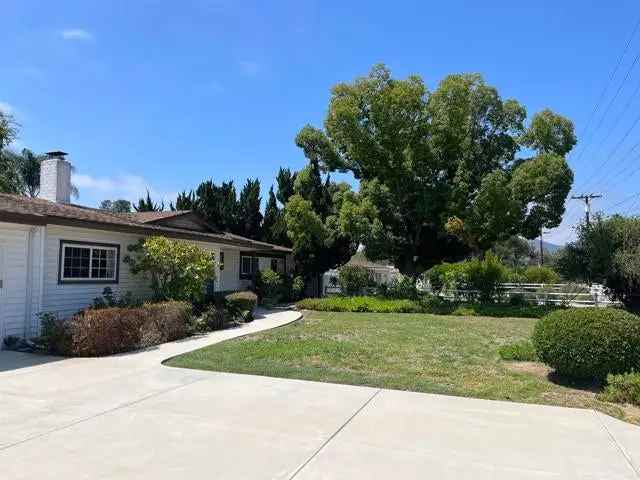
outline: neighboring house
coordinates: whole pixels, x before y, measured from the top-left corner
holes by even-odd
[[[345,265],[362,267],[369,271],[372,279],[377,284],[387,284],[401,276],[399,270],[389,263],[385,261],[381,261],[375,262],[367,259],[362,251],[357,251]],[[322,279],[322,291],[324,294],[331,293],[337,293],[341,290],[338,284],[338,269],[333,269],[324,273]]]
[[[217,291],[231,291],[249,288],[255,271],[270,268],[282,273],[293,269],[291,249],[249,239],[214,229],[195,213],[190,211],[160,212],[145,212],[121,214],[70,204],[71,166],[63,152],[50,152],[42,163],[40,198],[35,199],[14,195],[0,194],[0,340],[10,334],[27,338],[39,334],[39,312],[53,312],[63,317],[76,313],[102,294],[104,287],[109,286],[114,292],[123,294],[129,291],[142,298],[150,297],[149,281],[142,276],[133,276],[124,260],[129,246],[148,236],[158,235],[192,242],[214,253],[217,266],[216,279],[207,288]]]

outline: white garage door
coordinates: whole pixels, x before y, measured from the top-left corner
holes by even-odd
[[[27,282],[26,268],[27,260],[28,237],[27,230],[7,228],[0,226],[0,280],[1,284],[0,293],[0,341],[9,335],[24,336],[25,318]]]

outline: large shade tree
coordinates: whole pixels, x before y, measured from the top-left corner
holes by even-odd
[[[373,68],[370,75],[333,87],[323,130],[307,126],[298,134],[310,140],[305,152],[310,159],[315,159],[320,170],[350,172],[360,183],[360,192],[341,206],[340,223],[343,231],[363,243],[370,259],[391,259],[405,273],[414,274],[443,259],[453,259],[470,251],[478,253],[489,248],[497,241],[518,234],[532,239],[544,228],[557,227],[564,211],[564,202],[572,183],[572,174],[563,157],[576,143],[572,122],[548,110],[535,115],[529,127],[525,126],[526,110],[516,100],[503,100],[495,88],[486,84],[479,74],[448,75],[433,92],[428,92],[420,76],[411,76],[403,80],[394,79],[387,68],[380,65]],[[517,154],[523,146],[536,154],[531,158],[518,158]]]

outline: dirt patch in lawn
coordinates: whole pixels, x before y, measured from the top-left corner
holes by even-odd
[[[552,371],[553,370],[544,364],[537,362],[509,362],[505,364],[509,370],[520,373],[527,373],[532,374],[541,378],[547,378]]]

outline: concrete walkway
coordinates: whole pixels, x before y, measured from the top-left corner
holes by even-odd
[[[331,384],[169,368],[159,364],[164,359],[218,341],[285,324],[298,318],[297,312],[286,311],[267,314],[251,324],[193,339],[170,343],[142,352],[98,359],[59,359],[0,352],[0,479],[174,479],[178,478],[247,479],[424,479],[640,479],[640,429],[593,411],[470,399]]]

